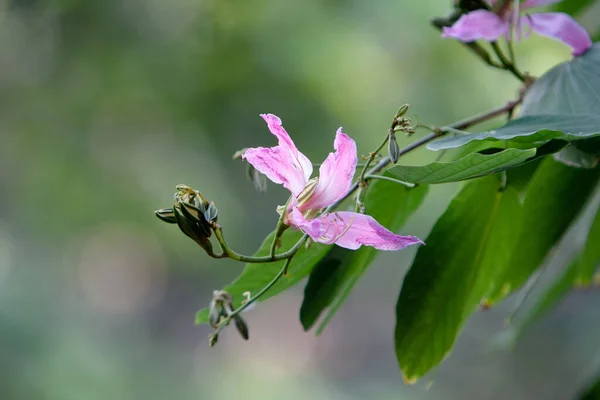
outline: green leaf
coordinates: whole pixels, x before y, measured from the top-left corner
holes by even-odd
[[[236,309],[244,298],[243,293],[248,291],[252,294],[256,293],[268,284],[282,268],[284,261],[258,264],[254,263],[247,264],[239,277],[232,283],[223,288],[232,295]],[[288,269],[289,277],[282,277],[259,301],[263,301],[290,288],[308,275],[316,264],[331,250],[331,246],[313,243],[307,251],[304,247],[298,250]],[[301,233],[287,230],[281,238],[281,246],[278,253],[288,250],[302,237]],[[274,233],[270,233],[254,256],[268,256]],[[196,314],[196,324],[208,323],[208,309],[204,308]]]
[[[531,149],[523,150],[511,148],[492,154],[487,155],[476,153],[468,155],[458,160],[451,162],[434,162],[424,166],[396,166],[386,170],[390,175],[400,180],[413,183],[425,183],[429,184],[453,182],[469,179],[498,172],[523,163],[536,154],[536,149]]]
[[[554,67],[534,82],[527,92],[521,110],[521,115],[528,115],[549,113],[564,114],[597,114],[600,107],[600,58],[600,44],[595,44],[591,49],[582,55]],[[569,1],[561,2],[566,5]]]
[[[415,259],[404,280],[396,308],[397,321],[395,333],[396,353],[406,382],[412,383],[441,362],[449,353],[461,329],[469,316],[477,307],[494,282],[500,271],[507,264],[519,230],[521,210],[517,191],[510,187],[500,192],[500,184],[494,175],[467,183],[453,200],[433,228],[423,247],[419,248]]]
[[[594,220],[590,228],[584,249],[581,255],[575,277],[574,284],[578,286],[587,286],[593,283],[594,276],[600,265],[600,208],[596,213]]]
[[[527,143],[534,144],[548,141],[552,139],[559,139],[567,141],[571,141],[588,138],[600,135],[600,115],[588,114],[568,114],[541,114],[527,115],[510,121],[501,127],[493,131],[486,132],[465,134],[461,136],[443,138],[429,143],[427,147],[432,150],[450,149],[460,147],[473,141],[490,140],[494,141],[503,140],[512,140],[519,143]]]
[[[514,248],[510,259],[497,281],[497,286],[489,293],[488,302],[494,303],[520,287],[537,269],[583,207],[598,181],[599,170],[580,169],[568,167],[557,162],[550,158],[546,158],[536,170],[528,187],[524,204],[524,212],[522,218],[522,228],[520,232],[517,246]]]
[[[580,168],[584,168],[591,169],[595,168],[598,164],[600,157],[596,155],[590,154],[578,149],[577,147],[571,145],[559,152],[554,154],[554,159],[568,166]]]
[[[600,375],[598,375],[597,379],[593,382],[590,385],[590,386],[584,389],[583,393],[580,394],[576,397],[580,400],[599,400],[600,398]]]
[[[322,314],[329,307],[326,315],[317,330],[319,335],[344,301],[358,280],[365,272],[379,252],[371,247],[363,247],[355,251],[337,247],[320,261],[313,271],[306,286],[304,297],[300,312],[300,318],[305,330],[310,330]],[[383,225],[393,232],[398,232],[412,214],[422,203],[428,190],[427,186],[423,185],[412,188],[386,181],[379,180],[370,182],[364,202],[367,212]]]

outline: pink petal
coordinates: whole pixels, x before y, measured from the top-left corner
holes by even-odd
[[[320,209],[330,205],[344,196],[348,191],[351,186],[357,163],[357,150],[355,142],[338,128],[334,144],[335,153],[330,153],[319,169],[319,180],[312,196],[304,203],[299,206],[301,211],[312,209]]]
[[[479,39],[483,39],[487,41],[495,41],[501,36],[509,32],[509,23],[492,12],[484,10],[476,10],[462,16],[450,27],[443,27],[442,38],[453,38],[458,39],[464,42],[470,42]]]
[[[539,34],[545,36],[561,41],[571,47],[573,56],[581,55],[591,47],[592,43],[590,36],[584,28],[570,16],[564,13],[537,13],[525,17],[532,29]]]
[[[312,164],[308,158],[298,150],[286,131],[281,125],[281,121],[277,116],[270,114],[260,114],[267,123],[270,130],[278,139],[278,146],[270,148],[261,147],[248,149],[243,156],[249,163],[275,183],[282,184],[296,196],[301,193],[312,173]]]
[[[375,219],[368,215],[351,212],[337,212],[320,216],[312,220],[306,220],[302,214],[296,208],[290,212],[289,219],[290,223],[305,232],[314,240],[321,243],[329,244],[334,243],[341,247],[353,250],[359,249],[362,245],[371,246],[379,250],[399,250],[415,244],[424,244],[418,237],[396,235],[378,223]]]

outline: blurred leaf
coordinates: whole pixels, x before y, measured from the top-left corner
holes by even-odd
[[[586,286],[592,284],[594,275],[600,264],[600,210],[598,210],[589,231],[584,249],[581,255],[576,274],[574,283],[578,286]]]
[[[232,283],[223,288],[234,297],[234,307],[238,307],[244,298],[243,293],[248,291],[252,294],[256,293],[268,284],[282,268],[285,261],[257,264],[247,264],[239,277]],[[289,277],[282,277],[259,301],[263,301],[290,288],[308,275],[316,264],[331,250],[331,246],[315,243],[307,250],[303,247],[297,252],[289,268]],[[281,246],[278,253],[288,250],[302,237],[302,233],[287,230],[281,238]],[[272,232],[265,240],[254,256],[268,255],[273,237]],[[208,323],[208,308],[204,308],[196,314],[196,324]]]
[[[395,335],[397,356],[406,381],[413,382],[441,362],[449,353],[464,323],[490,289],[500,271],[507,264],[519,230],[522,208],[519,203],[517,191],[510,187],[500,192],[500,184],[495,177],[491,176],[468,183],[452,201],[445,212],[436,223],[426,241],[426,246],[419,248],[414,262],[406,276],[399,297],[396,310],[397,320]]]
[[[582,55],[560,64],[551,69],[533,83],[527,92],[521,110],[521,116],[548,113],[565,114],[597,114],[600,107],[600,75],[598,71],[600,67],[600,44],[595,44],[589,51]],[[564,1],[560,3],[566,5],[571,1]],[[560,129],[552,127],[552,129]]]
[[[452,162],[436,162],[423,166],[396,166],[386,170],[392,176],[403,181],[414,183],[443,183],[460,181],[494,173],[521,164],[531,157],[535,155],[536,151],[535,149],[522,150],[518,149],[507,149],[496,153],[487,155],[475,153]]]
[[[573,146],[568,146],[568,147],[559,152],[554,154],[554,159],[559,162],[568,166],[582,168],[592,169],[596,167],[600,158],[600,157],[592,154],[587,153]]]
[[[489,293],[488,300],[493,303],[504,297],[521,286],[536,270],[542,263],[548,253],[557,242],[582,208],[595,186],[598,179],[598,169],[594,170],[571,168],[557,162],[550,158],[546,158],[537,169],[528,187],[524,204],[524,212],[522,218],[522,227],[517,244],[508,263],[497,281],[498,285]]]
[[[349,294],[355,284],[375,258],[379,252],[373,248],[365,246],[356,251],[336,247],[322,259],[313,271],[306,286],[304,297],[300,312],[300,319],[305,330],[310,330],[322,313],[329,307],[327,314],[318,329],[316,334],[320,334]],[[422,203],[428,190],[427,186],[421,185],[414,188],[410,188],[391,182],[378,180],[370,183],[364,202],[367,212],[383,225],[393,232],[398,232],[412,214]]]
[[[598,376],[596,380],[590,384],[590,386],[585,389],[584,390],[578,397],[579,400],[600,400],[600,376]]]
[[[600,116],[596,114],[543,114],[527,115],[510,121],[498,129],[487,132],[465,134],[460,136],[444,138],[429,143],[427,147],[432,150],[457,148],[473,141],[492,140],[511,140],[521,143],[529,143],[544,142],[554,139],[570,141],[587,138],[600,135]]]
[[[583,11],[589,6],[593,4],[597,0],[570,0],[564,1],[559,2],[552,7],[553,11],[559,12],[563,12],[574,16]]]

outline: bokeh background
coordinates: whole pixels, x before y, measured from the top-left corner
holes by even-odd
[[[270,184],[266,195],[255,192],[241,161],[232,161],[232,154],[241,148],[275,143],[258,113],[271,112],[280,116],[299,148],[317,163],[331,151],[335,130],[342,125],[365,155],[380,142],[395,111],[403,102],[411,103],[410,117],[427,124],[445,124],[501,104],[514,97],[519,84],[510,76],[483,66],[456,41],[441,39],[428,20],[450,12],[450,0],[393,1],[323,0],[169,0],[0,0],[0,398],[64,400],[127,399],[466,399],[567,399],[600,368],[600,296],[592,291],[574,293],[553,312],[530,329],[511,351],[496,340],[516,299],[472,316],[453,352],[437,371],[413,386],[403,384],[393,349],[394,308],[402,279],[416,249],[381,255],[321,337],[303,331],[298,319],[302,285],[245,313],[252,339],[244,343],[233,329],[226,330],[213,350],[207,346],[208,326],[194,326],[194,312],[208,304],[213,291],[232,281],[244,265],[210,258],[175,227],[159,222],[152,211],[171,205],[176,183],[186,183],[216,202],[228,241],[240,252],[252,253],[276,223],[275,207],[286,202],[286,191]],[[570,56],[567,47],[536,36],[516,47],[521,68],[537,75]],[[438,185],[402,232],[424,237],[457,189],[457,185]],[[415,165],[433,160],[437,154],[421,149],[405,157],[402,162]],[[586,27],[595,28],[598,12],[585,15]]]

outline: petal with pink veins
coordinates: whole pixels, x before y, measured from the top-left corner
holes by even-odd
[[[494,41],[509,32],[509,22],[504,20],[494,13],[486,10],[477,10],[468,13],[462,16],[450,27],[443,27],[442,38],[453,38],[458,39],[464,42],[469,42],[481,39],[488,41]]]
[[[319,209],[329,206],[346,195],[350,187],[351,187],[357,164],[357,149],[354,140],[342,132],[340,127],[336,134],[334,145],[335,152],[330,153],[319,169],[319,179],[316,187],[313,193],[307,201],[299,205],[299,209],[302,211],[310,209]]]
[[[312,164],[308,158],[298,150],[288,134],[282,126],[281,121],[278,117],[272,114],[261,114],[261,117],[266,121],[271,133],[277,137],[279,142],[278,146],[270,148],[259,147],[247,149],[242,158],[246,160],[256,168],[260,172],[267,176],[274,183],[281,184],[289,190],[296,196],[303,190],[312,173]]]
[[[536,13],[523,17],[534,31],[541,35],[549,37],[560,41],[571,47],[573,56],[577,56],[582,54],[588,50],[592,44],[591,38],[585,29],[576,21],[570,16],[564,13]]]
[[[424,243],[416,237],[396,235],[381,225],[372,216],[351,212],[337,212],[320,216],[308,221],[297,208],[290,211],[289,220],[291,224],[305,232],[314,240],[321,243],[330,244],[334,243],[341,247],[353,250],[359,249],[362,245],[371,246],[379,250],[388,250],[393,251],[403,249],[411,245]]]

